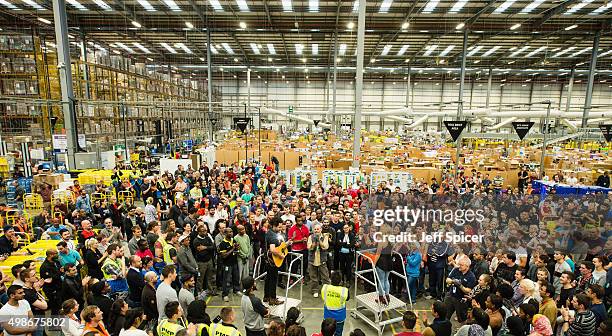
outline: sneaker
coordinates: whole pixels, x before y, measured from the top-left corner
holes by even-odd
[[[319,297],[319,293],[318,292],[314,292],[316,293],[313,293],[313,297],[318,298]]]
[[[428,294],[424,296],[425,299],[430,300],[432,299],[432,296],[429,294]]]
[[[229,302],[229,296],[224,296],[223,298],[224,302]]]

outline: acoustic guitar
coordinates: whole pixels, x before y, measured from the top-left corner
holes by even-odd
[[[284,260],[288,253],[288,245],[286,242],[282,242],[278,247],[276,247],[275,251],[277,254],[272,253],[270,250],[269,255],[276,266],[277,267],[281,267]]]

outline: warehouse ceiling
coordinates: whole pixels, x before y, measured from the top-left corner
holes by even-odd
[[[357,1],[291,0],[66,0],[69,27],[75,43],[84,36],[88,47],[98,51],[125,55],[153,66],[171,65],[191,71],[205,70],[208,29],[211,33],[212,60],[216,71],[249,68],[257,69],[309,69],[324,71],[333,67],[335,39],[337,35],[338,66],[348,70],[356,65]],[[584,70],[588,69],[595,33],[600,31],[598,70],[612,70],[612,1],[608,0],[449,0],[410,1],[406,0],[367,0],[365,47],[365,63],[368,69],[383,69],[400,72],[410,66],[414,68],[458,68],[460,64],[464,31],[468,31],[467,67],[485,69],[490,67],[503,71],[555,71],[559,76],[575,66]],[[30,31],[33,27],[37,35],[47,35],[50,41],[54,40],[52,0],[0,0],[0,27],[6,31]]]

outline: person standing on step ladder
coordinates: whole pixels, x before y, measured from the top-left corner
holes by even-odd
[[[272,305],[279,305],[283,303],[283,301],[277,299],[276,292],[279,268],[275,264],[272,255],[282,257],[277,248],[282,244],[283,236],[279,233],[282,220],[276,217],[270,220],[270,228],[266,234],[265,239],[265,245],[267,249],[266,268],[266,272],[264,292],[264,299],[263,301]]]
[[[346,316],[346,303],[349,299],[349,289],[345,287],[341,286],[342,276],[341,272],[337,271],[333,271],[331,275],[331,285],[327,284],[324,284],[321,290],[321,294],[324,304],[324,318],[332,318],[336,320],[336,328],[334,336],[342,336],[343,329]]]

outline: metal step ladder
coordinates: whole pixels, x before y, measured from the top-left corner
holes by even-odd
[[[359,279],[373,286],[377,289],[380,282],[378,275],[375,269],[375,263],[367,253],[375,252],[375,250],[366,250],[356,251],[355,275],[355,306],[350,315],[354,318],[359,318],[377,330],[379,336],[383,334],[384,329],[387,325],[402,321],[403,313],[398,310],[408,310],[408,303],[390,294],[390,301],[388,305],[377,303],[378,295],[378,291],[361,294],[357,294],[357,285]],[[408,280],[404,266],[401,274],[392,270],[390,273],[401,278],[405,281],[410,303],[410,309],[413,309],[412,300],[408,286]],[[401,259],[403,265],[405,265],[403,256],[394,250],[392,254]],[[358,270],[362,260],[366,266],[363,270]],[[390,312],[394,312],[400,315],[392,318]],[[373,282],[367,275],[371,273]]]
[[[283,275],[287,277],[284,297],[282,296],[276,297],[284,303],[280,305],[272,306],[264,302],[264,306],[269,310],[270,315],[279,317],[284,320],[289,309],[293,307],[299,307],[303,300],[303,282],[304,278],[303,261],[303,255],[295,252],[289,252],[284,263],[287,267],[287,271],[279,271],[279,275]],[[265,261],[266,255],[262,253],[258,257],[255,263],[253,276],[256,282],[257,281],[265,279],[267,272],[262,272],[262,264],[265,269]],[[289,290],[299,284],[299,298],[289,297]],[[299,261],[298,273],[292,273],[293,264]]]

